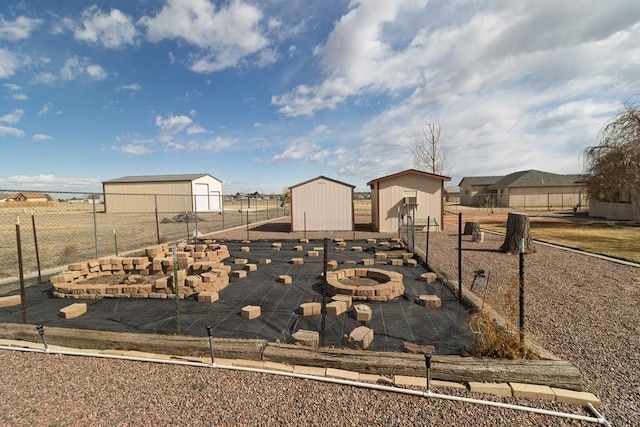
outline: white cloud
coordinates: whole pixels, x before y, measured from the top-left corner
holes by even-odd
[[[5,177],[0,177],[0,187],[5,188],[11,188],[27,190],[31,189],[38,190],[49,190],[53,188],[59,191],[63,191],[68,189],[76,190],[81,189],[85,190],[89,188],[97,188],[100,184],[100,180],[92,178],[61,177],[48,174],[41,174],[39,175],[16,175]]]
[[[44,104],[38,113],[38,115],[45,115],[49,113],[53,107],[53,104],[49,102]]]
[[[268,40],[262,32],[259,24],[264,14],[255,6],[239,0],[232,0],[217,7],[215,3],[205,0],[168,0],[159,13],[152,17],[147,15],[137,22],[146,28],[146,38],[153,42],[169,39],[183,40],[198,48],[197,52],[193,54],[190,60],[190,70],[200,73],[211,73],[235,66],[243,59],[260,52],[268,46]],[[263,56],[257,59],[267,64],[271,58]]]
[[[13,76],[15,72],[19,67],[19,61],[16,55],[12,52],[8,50],[4,49],[0,47],[0,78],[7,78]]]
[[[10,91],[21,91],[22,89],[23,88],[19,85],[12,83],[6,83],[2,85],[4,86],[3,87]]]
[[[51,140],[52,138],[51,136],[44,134],[34,134],[32,137],[33,140],[38,141],[42,141]]]
[[[130,17],[117,9],[111,9],[109,13],[104,12],[94,5],[82,11],[81,18],[81,22],[75,26],[74,33],[74,37],[79,40],[113,49],[117,49],[135,43],[137,31]]]
[[[92,64],[93,65],[88,65],[85,70],[86,72],[92,79],[97,80],[101,80],[105,78],[106,78],[107,74],[102,67],[98,65]]]
[[[195,124],[193,125],[188,127],[186,131],[187,135],[193,135],[198,134],[207,133],[208,131],[200,125]]]
[[[29,97],[25,94],[14,94],[13,96],[12,94],[12,99],[20,101],[25,101],[29,99]]]
[[[19,129],[12,127],[4,126],[0,125],[0,137],[8,136],[12,136],[21,137],[25,135],[23,131]]]
[[[147,145],[139,144],[127,144],[122,146],[112,147],[114,149],[124,154],[135,155],[144,155],[153,153],[155,151]]]
[[[20,109],[16,109],[11,113],[0,116],[0,122],[2,123],[13,124],[17,123],[21,120],[24,115],[24,110]]]
[[[117,88],[123,90],[137,91],[142,90],[142,88],[139,84],[135,83],[131,83],[131,84],[122,85]]]
[[[161,132],[172,135],[176,134],[183,131],[193,123],[192,119],[187,116],[182,115],[178,116],[170,114],[165,118],[161,116],[156,116],[156,125],[160,128]]]
[[[23,16],[18,17],[13,21],[7,21],[0,13],[0,39],[6,39],[16,41],[28,38],[37,27],[41,25],[42,21],[43,20],[30,18]]]

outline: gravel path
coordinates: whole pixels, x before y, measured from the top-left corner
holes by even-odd
[[[263,374],[159,364],[8,351],[0,351],[0,426],[60,426],[93,425],[99,426],[214,425],[474,425],[483,426],[510,425],[532,426],[547,425],[591,425],[582,422],[497,408],[378,391]],[[584,375],[586,390],[603,399],[602,412],[614,426],[640,425],[640,328],[637,320],[640,297],[640,269],[537,244],[537,253],[525,256],[526,280],[527,334],[555,354],[574,363]],[[471,284],[473,270],[481,268],[491,273],[485,298],[489,303],[499,306],[500,293],[518,282],[518,257],[495,252],[502,242],[502,236],[486,234],[484,243],[472,243],[466,235],[463,241],[463,284]],[[457,238],[454,228],[430,235],[430,262],[453,280],[457,280]],[[547,402],[498,398],[461,391],[445,391],[450,394],[532,406],[591,416],[577,406]],[[263,232],[251,232],[250,239],[290,239],[303,237],[293,233],[279,234],[269,227]],[[217,237],[228,239],[245,239],[247,230],[236,230]],[[473,290],[480,295],[485,293],[485,281],[479,280]],[[355,238],[380,237],[380,234],[357,232]],[[417,235],[418,244],[424,248],[424,235]],[[307,238],[325,237],[307,232]]]

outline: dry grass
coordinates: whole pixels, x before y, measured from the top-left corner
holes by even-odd
[[[640,227],[615,225],[605,222],[561,222],[539,221],[531,218],[530,222],[532,235],[534,239],[573,248],[635,262],[640,262]],[[489,224],[485,225],[481,223],[481,227],[490,230],[504,232],[507,227],[503,224]]]

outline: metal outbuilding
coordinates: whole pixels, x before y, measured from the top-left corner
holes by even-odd
[[[428,217],[430,218],[431,230],[442,230],[444,214],[444,182],[450,181],[449,177],[425,172],[413,169],[410,169],[375,179],[367,183],[371,190],[371,196],[372,224],[375,230],[382,232],[397,232],[403,221],[410,215],[415,222],[416,229],[426,227]]]
[[[355,186],[323,176],[318,177],[308,180],[290,187],[291,196],[291,231],[353,231],[355,227],[354,208],[354,192]]]
[[[102,182],[105,199],[105,211],[110,212],[128,213],[139,212],[198,212],[220,212],[223,208],[222,193],[223,195],[222,181],[208,174],[194,174],[127,176]]]

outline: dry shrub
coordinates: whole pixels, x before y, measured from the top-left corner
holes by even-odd
[[[528,349],[524,344],[520,342],[519,329],[515,324],[519,314],[518,299],[518,285],[517,283],[506,290],[506,292],[498,297],[495,309],[504,314],[506,325],[500,325],[488,309],[482,307],[471,316],[470,325],[471,329],[476,335],[476,345],[469,355],[477,357],[490,357],[510,359],[524,358],[533,360],[538,359],[537,355]]]

